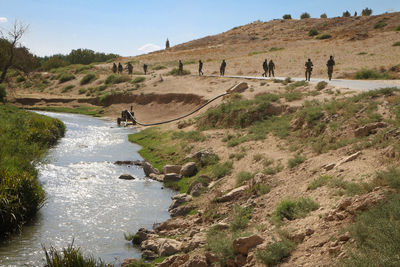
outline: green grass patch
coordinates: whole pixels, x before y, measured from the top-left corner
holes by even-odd
[[[179,69],[177,68],[173,68],[172,70],[167,73],[167,75],[178,76],[179,74]],[[192,73],[189,70],[183,69],[182,75],[189,75]]]
[[[234,205],[236,206],[233,206],[232,215],[231,214],[232,219],[230,223],[230,228],[231,232],[235,233],[239,233],[241,231],[245,229],[248,223],[251,218],[251,213],[252,215],[253,209],[250,207],[242,207],[238,205]]]
[[[183,139],[188,141],[201,142],[205,141],[207,139],[205,135],[200,132],[200,131],[195,130],[193,131],[189,131],[187,132],[183,131],[179,131],[173,132],[172,137],[172,138],[177,139]]]
[[[400,46],[400,41],[393,43],[392,47],[393,46]]]
[[[324,33],[319,35],[315,38],[319,40],[329,39],[333,36],[332,35],[328,33]]]
[[[124,82],[130,81],[131,79],[128,75],[124,75],[110,74],[106,79],[104,83],[107,85],[123,83]]]
[[[231,161],[225,161],[227,162],[219,163],[218,163],[212,167],[211,172],[215,178],[219,179],[226,176],[231,174],[233,166],[233,162]]]
[[[91,72],[89,73],[88,73],[81,79],[80,84],[80,85],[84,85],[88,84],[97,79],[97,75],[95,73]]]
[[[304,162],[306,159],[305,157],[298,154],[297,153],[294,157],[289,159],[288,162],[288,167],[292,169],[293,168],[298,165]]]
[[[269,50],[269,52],[273,52],[282,50],[285,48],[281,47],[271,47]]]
[[[75,76],[73,74],[69,73],[62,73],[59,77],[59,83],[62,83],[75,79]]]
[[[61,90],[62,93],[68,92],[69,91],[75,87],[74,85],[68,85],[64,86]]]
[[[316,90],[323,90],[328,84],[328,83],[324,81],[320,81],[320,83],[319,81],[315,87]]]
[[[291,91],[297,88],[298,87],[304,86],[308,86],[309,83],[306,81],[299,81],[295,82],[286,86],[285,89],[289,91]],[[286,84],[290,82],[285,80],[286,82]]]
[[[207,232],[207,242],[206,249],[210,251],[219,258],[219,264],[222,266],[226,266],[226,264],[229,259],[233,259],[235,254],[233,248],[232,244],[235,238],[231,233],[212,228]]]
[[[167,67],[163,65],[158,64],[154,66],[151,68],[154,70],[160,70],[168,68]]]
[[[357,79],[377,80],[380,79],[390,79],[390,75],[387,73],[381,73],[377,71],[376,70],[363,68],[359,71],[355,73],[354,78]]]
[[[263,50],[265,51],[256,51],[250,52],[249,51],[248,56],[253,56],[254,55],[267,53],[267,51]]]
[[[288,92],[284,94],[284,99],[285,97],[286,101],[291,102],[297,100],[299,100],[303,98],[303,94],[300,92],[294,91],[292,92]]]
[[[245,157],[246,153],[244,152],[240,152],[238,153],[233,153],[229,155],[229,159],[234,159],[239,160]]]
[[[314,190],[319,187],[326,185],[327,185],[332,178],[332,176],[328,175],[324,175],[319,177],[308,185],[307,189],[310,190]]]
[[[398,25],[395,29],[395,31],[400,31],[400,25]]]
[[[274,242],[267,245],[265,249],[260,249],[256,251],[256,257],[258,261],[262,263],[266,266],[275,266],[282,262],[285,258],[288,258],[295,247],[295,244],[291,241],[285,238],[281,241],[274,241]]]
[[[26,81],[26,80],[24,76],[19,76],[16,78],[16,82],[18,83]]]
[[[247,181],[253,178],[255,174],[250,172],[245,171],[241,171],[241,172],[237,174],[236,179],[236,186],[240,186],[244,184]]]
[[[97,117],[100,117],[104,111],[100,108],[96,107],[85,107],[85,106],[70,108],[72,107],[57,107],[49,106],[47,107],[32,107],[29,109],[34,110],[38,110],[54,112],[66,113],[70,113],[86,115]]]
[[[311,36],[315,36],[319,34],[318,30],[314,28],[309,30],[309,34],[307,35]]]
[[[135,84],[144,82],[146,78],[142,76],[138,76],[140,77],[135,77],[132,82],[132,83],[136,83]]]
[[[374,29],[378,29],[383,28],[388,25],[387,24],[385,21],[381,20],[379,21],[374,25]]]
[[[309,198],[302,197],[296,200],[286,199],[281,201],[274,212],[273,217],[274,220],[281,221],[285,218],[289,220],[294,220],[300,218],[306,217],[309,212],[316,210],[320,206],[316,202]]]
[[[365,52],[360,52],[356,55],[367,55],[369,53]]]
[[[79,94],[85,94],[88,90],[85,88],[80,88],[78,91]]]
[[[328,185],[333,188],[337,188],[338,189],[337,194],[340,195],[345,195],[350,196],[359,195],[372,191],[373,187],[373,185],[368,183],[359,183],[346,181],[341,177],[337,178],[333,178],[330,180]]]

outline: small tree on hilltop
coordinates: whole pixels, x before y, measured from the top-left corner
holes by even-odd
[[[345,17],[350,17],[351,16],[350,12],[346,10],[347,11],[343,12],[342,16]]]
[[[291,15],[289,14],[285,14],[284,16],[283,14],[283,19],[292,19]]]
[[[327,18],[327,14],[325,13],[324,13],[320,15],[320,18]]]
[[[300,19],[305,19],[310,18],[310,14],[306,12],[305,12],[301,14]]]
[[[368,16],[372,15],[372,11],[373,13],[372,9],[366,8],[362,10],[362,16]]]

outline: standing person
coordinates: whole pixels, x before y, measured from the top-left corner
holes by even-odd
[[[179,60],[179,61],[178,75],[183,75],[183,64],[181,60]]]
[[[263,63],[263,67],[264,73],[262,75],[263,77],[267,77],[268,67],[268,61],[266,58],[265,61]]]
[[[146,76],[147,72],[148,65],[146,64],[143,65],[144,74],[145,74]]]
[[[117,71],[117,66],[114,62],[113,65],[112,69],[113,73],[116,73]]]
[[[269,77],[271,77],[271,73],[274,78],[274,73],[275,65],[272,59],[269,61],[268,67]]]
[[[123,71],[123,67],[121,63],[119,63],[118,66],[118,73],[122,73]]]
[[[329,81],[331,81],[332,78],[333,68],[335,66],[335,62],[333,56],[330,56],[330,59],[328,60],[326,66],[327,64],[327,68]]]
[[[199,76],[202,76],[203,74],[202,70],[203,66],[203,63],[200,59],[199,61]]]
[[[130,76],[133,72],[133,66],[129,61],[127,65],[128,70],[128,74],[130,74]]]
[[[311,60],[312,59],[307,59],[309,60],[305,63],[306,73],[305,71],[306,81],[310,81],[311,74],[313,69],[313,64]]]
[[[226,67],[226,63],[224,58],[223,60],[220,67],[220,76],[224,76]]]

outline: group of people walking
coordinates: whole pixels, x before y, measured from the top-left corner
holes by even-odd
[[[270,60],[265,59],[262,65],[264,71],[262,75],[264,77],[276,77],[274,72],[275,68],[275,64],[272,59]],[[305,75],[306,81],[310,81],[311,76],[313,69],[313,62],[309,58],[305,63]],[[328,77],[331,81],[333,72],[333,67],[335,66],[335,62],[333,56],[330,57],[326,64],[328,71]],[[118,66],[114,62],[112,70],[115,74],[118,70],[118,74],[123,72],[123,66],[118,62]],[[227,64],[224,58],[220,66],[220,76],[225,76],[225,71]],[[198,72],[199,76],[205,75],[202,70],[203,66],[203,62],[199,59],[198,66]],[[184,75],[183,68],[183,64],[181,60],[179,60],[178,65],[178,75]],[[133,66],[129,61],[127,64],[128,74],[132,74],[133,70]],[[147,73],[148,68],[147,64],[143,64],[143,69],[145,76]]]

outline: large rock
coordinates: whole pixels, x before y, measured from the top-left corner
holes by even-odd
[[[190,177],[196,174],[197,170],[196,163],[194,162],[189,162],[185,164],[184,164],[181,169],[180,172],[181,175],[185,177]]]
[[[182,255],[173,255],[169,257],[166,258],[162,263],[157,265],[157,267],[180,267],[184,265],[189,259],[189,254],[184,254]]]
[[[179,194],[174,196],[173,195],[172,200],[173,200],[169,208],[169,210],[171,210],[187,202],[188,202],[192,201],[193,197],[187,194]]]
[[[195,206],[187,205],[183,205],[185,206],[180,206],[176,208],[169,211],[171,216],[171,217],[184,216],[190,212],[191,210],[195,209]]]
[[[169,256],[175,254],[181,250],[182,243],[176,240],[172,239],[162,239],[164,240],[160,240],[159,255],[159,256],[163,257],[164,256]]]
[[[159,174],[151,173],[149,176],[150,179],[155,180],[160,182],[164,182],[164,176],[163,174]]]
[[[163,181],[166,182],[174,182],[179,181],[182,177],[182,176],[176,173],[167,173],[169,174],[165,174],[164,177]]]
[[[187,250],[190,251],[191,251],[197,248],[198,247],[203,246],[207,243],[206,238],[206,237],[205,233],[200,233],[196,234],[191,238],[187,247]]]
[[[230,201],[236,199],[242,195],[248,188],[248,186],[247,185],[243,185],[243,186],[236,188],[232,190],[223,196],[218,199],[218,202],[225,202]]]
[[[254,248],[260,244],[262,244],[264,240],[259,236],[257,235],[251,235],[253,236],[239,238],[234,240],[233,243],[233,248],[235,252],[235,253],[245,255],[247,255],[250,249]]]
[[[146,176],[148,176],[152,173],[157,174],[159,174],[159,171],[155,168],[148,162],[144,162],[142,166],[143,168],[143,170]]]
[[[199,255],[195,255],[187,262],[183,265],[181,266],[184,267],[208,267],[207,260],[205,256]]]
[[[377,128],[381,128],[389,126],[384,122],[376,122],[374,123],[370,123],[364,126],[357,128],[354,132],[355,137],[363,137],[375,132]]]
[[[123,174],[119,176],[119,179],[128,180],[133,180],[136,178],[129,174]]]
[[[185,159],[186,160],[194,160],[200,162],[201,165],[206,165],[208,161],[210,158],[214,158],[218,159],[218,156],[211,151],[209,150],[203,150],[196,152],[187,156]]]
[[[152,236],[154,236],[154,232],[144,228],[140,228],[135,235],[134,239],[132,240],[133,244],[139,245],[144,241],[148,239]]]
[[[194,185],[190,192],[191,195],[196,197],[200,196],[203,191],[205,187],[200,183],[198,183]]]
[[[162,168],[162,172],[163,174],[172,173],[180,173],[182,168],[182,166],[180,165],[166,165]]]
[[[150,250],[145,250],[141,252],[142,254],[142,258],[146,260],[153,260],[157,258],[158,258],[158,254]]]

